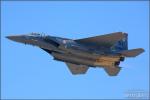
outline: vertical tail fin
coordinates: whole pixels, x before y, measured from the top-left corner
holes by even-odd
[[[128,34],[126,33],[124,33],[124,38],[123,38],[115,43],[112,47],[111,46],[112,51],[117,51],[128,50]]]

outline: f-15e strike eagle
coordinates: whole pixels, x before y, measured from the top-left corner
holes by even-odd
[[[34,45],[42,49],[54,57],[54,60],[62,61],[66,63],[69,69],[72,73],[73,74],[85,74],[89,67],[93,67],[93,68],[97,67],[104,68],[105,71],[111,76],[116,76],[120,70],[122,68],[119,65],[121,61],[124,61],[125,57],[135,57],[145,51],[143,50],[145,49],[140,48],[128,50],[128,34],[126,33],[121,32],[117,32],[115,33],[114,33],[103,35],[92,37],[80,39],[76,39],[76,40],[58,37],[51,36],[47,35],[42,35],[38,33],[32,33],[25,35],[23,35],[7,36],[8,39],[18,42]]]

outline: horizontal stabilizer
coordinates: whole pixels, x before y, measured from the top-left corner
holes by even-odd
[[[114,66],[110,67],[104,67],[105,72],[106,71],[109,76],[116,76],[119,72],[121,69],[122,68],[117,66]]]
[[[87,71],[89,67],[85,65],[79,65],[70,63],[66,63],[68,67],[72,74],[85,74]]]
[[[126,57],[135,57],[144,52],[144,49],[140,48],[136,48],[138,49],[134,49],[122,51],[119,53]]]

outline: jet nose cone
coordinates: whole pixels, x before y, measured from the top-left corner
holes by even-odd
[[[11,40],[16,41],[17,41],[19,37],[17,36],[7,36],[5,37]]]
[[[14,41],[19,42],[24,42],[24,40],[23,36],[21,36],[17,35],[19,36],[6,36],[6,38],[7,38]]]
[[[11,40],[15,40],[15,36],[7,36],[5,37]]]

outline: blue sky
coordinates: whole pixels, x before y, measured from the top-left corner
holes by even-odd
[[[18,98],[31,99],[71,99],[69,98],[78,99],[89,99],[93,98],[95,99],[126,98],[126,92],[129,90],[142,90],[148,93],[149,83],[149,10],[148,12],[149,6],[148,1],[140,1],[135,2],[123,1],[112,1],[107,2],[99,1],[91,2],[87,1],[83,2],[80,1],[76,2],[61,1],[55,2],[48,2],[44,1],[34,2],[26,2],[28,1],[20,2],[12,2],[2,2],[1,9],[1,83],[2,99],[20,99]],[[18,34],[22,34],[34,32],[44,33],[50,35],[69,38],[75,39],[88,37],[95,36],[120,31],[129,33],[129,38],[128,43],[129,49],[138,48],[140,47],[145,49],[144,53],[135,58],[128,58],[119,66],[123,67],[118,76],[114,77],[108,76],[103,69],[97,68],[90,68],[86,74],[84,75],[73,76],[63,62],[54,61],[52,57],[48,54],[40,49],[39,48],[11,41],[4,37],[8,35]]]

